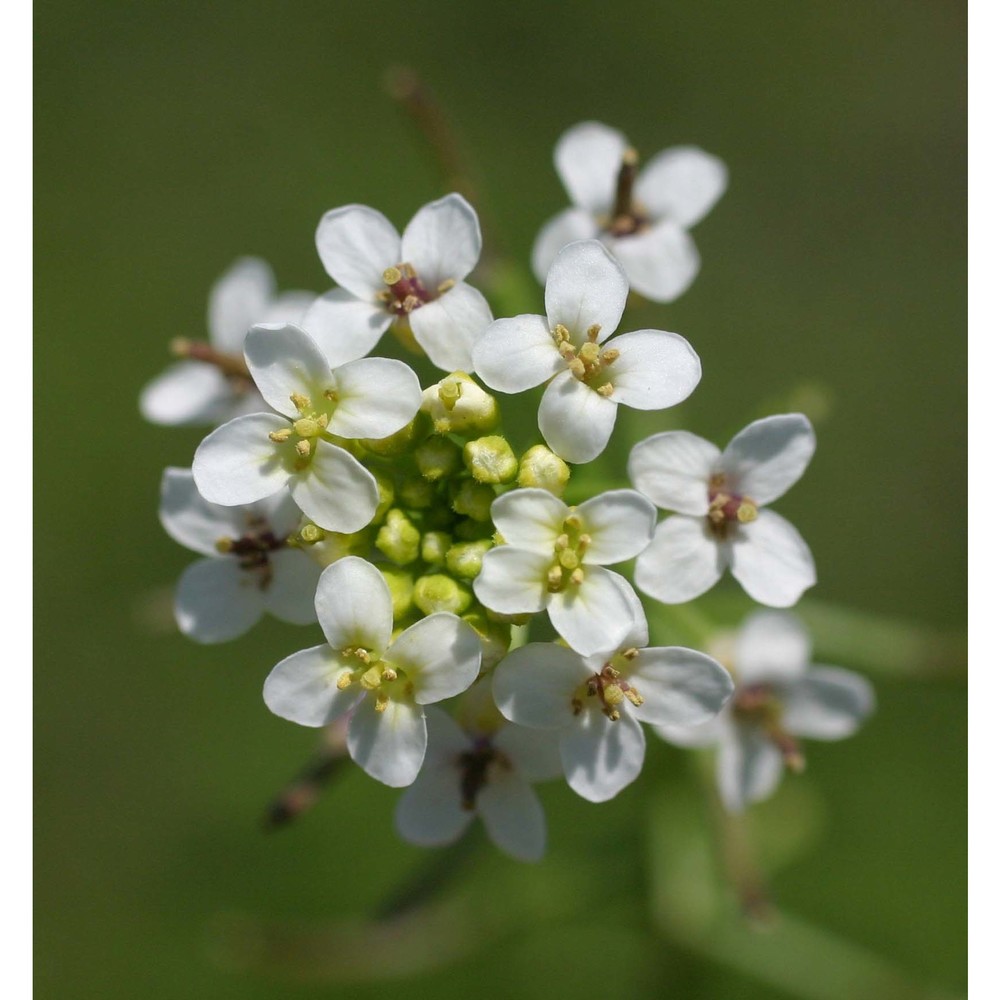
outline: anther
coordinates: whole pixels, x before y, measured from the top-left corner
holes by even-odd
[[[581,533],[577,543],[577,552],[581,557],[592,542],[592,539],[590,535],[586,533]]]
[[[382,681],[387,682],[394,682],[397,678],[397,672],[392,667],[387,667],[382,670],[381,677]]]
[[[377,713],[381,713],[385,711],[388,706],[389,700],[388,695],[381,691],[376,694],[376,698],[374,708]]]
[[[642,696],[633,688],[629,688],[624,693],[625,695],[632,704],[637,707],[642,705],[644,700]]]
[[[601,364],[606,366],[614,363],[620,356],[620,351],[614,348],[610,348],[604,351],[603,351],[600,357]]]
[[[627,660],[632,660],[636,658],[639,654],[639,649],[635,647],[631,647],[621,652],[623,657]]]
[[[562,324],[557,324],[553,331],[553,335],[558,343],[568,342],[570,339],[570,335],[567,327]]]
[[[228,537],[221,537],[215,541],[215,547],[217,552],[224,554],[231,552],[234,545],[233,539]]]
[[[408,313],[413,311],[422,304],[420,298],[414,294],[409,294],[402,300],[402,307],[404,311]]]
[[[331,388],[327,388],[323,393],[324,397],[328,400],[334,402],[338,401],[339,397],[337,391]]]
[[[584,362],[578,358],[575,358],[569,362],[568,367],[572,374],[578,379],[583,379],[586,373]]]
[[[579,715],[583,709],[583,705],[581,701],[577,698],[573,698],[571,701],[571,707],[574,715]]]
[[[304,439],[297,442],[295,446],[295,449],[299,456],[306,458],[311,454],[311,445],[309,440]]]
[[[562,568],[557,565],[552,567],[548,570],[547,577],[547,583],[549,591],[556,591],[562,586],[563,576]]]
[[[299,412],[303,413],[308,410],[312,409],[312,404],[309,397],[297,392],[290,395],[290,400]]]
[[[278,431],[269,432],[268,436],[271,441],[275,443],[284,443],[290,438],[292,431],[290,428],[285,428]]]
[[[614,386],[610,383],[606,383],[598,387],[594,390],[601,396],[606,398],[611,396],[614,391]]]
[[[588,342],[596,343],[596,342],[601,330],[601,324],[593,324],[588,328],[587,333]]]
[[[336,685],[339,690],[344,690],[351,686],[354,681],[354,678],[351,671],[346,671],[340,675],[337,680]]]
[[[569,538],[567,534],[563,533],[558,536],[553,546],[558,553],[569,547]]]
[[[437,291],[440,295],[454,287],[456,283],[455,279],[449,279],[451,278],[443,280],[438,286]]]
[[[584,572],[582,568],[575,568],[570,576],[570,582],[575,585],[580,585],[584,580]]]

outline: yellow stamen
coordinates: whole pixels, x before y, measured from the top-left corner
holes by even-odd
[[[295,446],[296,451],[301,457],[306,458],[311,454],[311,443],[307,440],[304,439],[297,442]]]
[[[292,433],[291,428],[285,428],[278,431],[270,432],[268,436],[271,441],[275,443],[284,443],[289,439]]]

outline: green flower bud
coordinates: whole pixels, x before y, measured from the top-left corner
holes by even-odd
[[[479,574],[481,568],[483,555],[494,545],[490,539],[477,540],[479,541],[461,542],[451,546],[447,552],[446,559],[446,567],[454,576],[471,581]]]
[[[464,518],[454,525],[452,532],[455,538],[460,541],[467,542],[488,539],[496,544],[494,527],[491,521],[483,522],[476,521],[469,518]]]
[[[393,504],[395,497],[395,490],[392,480],[381,472],[373,471],[379,495],[379,502],[372,523],[379,524],[385,517],[388,510]]]
[[[410,612],[413,608],[414,579],[411,573],[399,568],[387,566],[378,566],[379,570],[388,585],[392,601],[393,618],[396,622]]]
[[[326,532],[314,523],[310,522],[303,526],[299,533],[298,538],[299,543],[306,546],[310,546],[322,541],[326,536]]]
[[[394,508],[389,510],[383,525],[379,530],[375,543],[376,547],[390,560],[400,566],[404,566],[416,560],[419,554],[421,537],[418,529],[400,509]]]
[[[489,486],[470,480],[463,480],[452,492],[452,510],[459,514],[467,516],[476,521],[485,522],[490,521],[490,509],[495,496],[494,490]]]
[[[466,468],[478,482],[492,484],[509,483],[518,473],[518,462],[508,442],[501,436],[490,436],[476,439],[466,443],[463,449],[463,458]]]
[[[432,482],[449,477],[460,468],[461,448],[447,437],[435,434],[425,440],[415,449],[414,456],[421,474]]]
[[[456,372],[424,390],[421,410],[430,416],[436,434],[455,433],[465,435],[489,432],[498,424],[499,416],[496,400],[464,372]]]
[[[414,585],[413,600],[417,607],[427,615],[439,612],[448,612],[461,615],[472,603],[472,595],[469,590],[450,577],[442,574],[432,574],[418,578]]]
[[[562,496],[570,476],[570,470],[568,464],[544,445],[536,445],[528,450],[521,458],[517,484],[521,487],[532,487],[545,489],[557,496]]]
[[[436,491],[434,485],[425,479],[414,477],[405,480],[401,485],[399,491],[400,502],[405,506],[410,508],[423,509],[431,507],[436,501]]]
[[[430,566],[439,566],[444,564],[447,552],[452,545],[452,538],[448,533],[440,531],[429,531],[423,535],[421,543],[421,559]]]

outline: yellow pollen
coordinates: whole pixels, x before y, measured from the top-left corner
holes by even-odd
[[[637,707],[642,705],[644,700],[642,696],[633,688],[629,688],[625,693],[625,695],[632,704]]]
[[[553,331],[553,334],[558,343],[569,342],[570,337],[568,329],[562,324],[557,324]]]
[[[295,407],[301,412],[303,412],[312,408],[312,403],[309,397],[299,393],[292,393],[289,398]]]
[[[548,570],[547,577],[547,582],[549,590],[558,590],[562,583],[563,574],[561,566],[553,566]]]
[[[440,295],[454,287],[456,283],[454,279],[449,278],[441,282],[438,286],[437,290]]]
[[[559,535],[555,542],[555,546],[556,551],[561,551],[569,547],[569,538],[567,534],[564,533]]]
[[[570,576],[570,582],[575,585],[580,585],[584,579],[584,572],[582,568],[575,568]]]
[[[228,537],[221,537],[215,541],[215,547],[218,552],[224,554],[231,551],[234,543],[232,539]]]
[[[582,527],[582,522],[580,517],[575,514],[571,514],[564,520],[563,525],[567,529],[576,531]]]
[[[627,660],[631,660],[636,658],[639,654],[638,648],[634,647],[630,647],[622,652],[622,656]]]
[[[340,675],[337,680],[336,685],[339,690],[344,690],[351,686],[354,680],[351,671],[346,671]]]
[[[577,358],[575,358],[568,363],[568,367],[572,374],[578,379],[582,379],[586,373],[584,362]]]
[[[571,358],[575,357],[576,351],[572,344],[568,342],[561,342],[558,347],[560,355],[567,361]]]
[[[374,708],[377,713],[381,713],[385,711],[389,702],[389,697],[384,692],[380,691],[376,694],[376,698]]]
[[[601,396],[606,398],[613,394],[614,390],[614,386],[609,382],[598,387],[595,391]]]
[[[403,277],[402,272],[396,267],[390,267],[385,269],[382,276],[384,282],[388,285],[392,285],[398,283]]]
[[[621,716],[619,711],[616,709],[605,709],[605,713],[611,722],[619,721]]]
[[[590,535],[586,533],[582,533],[579,537],[577,547],[577,551],[580,555],[584,554],[587,548],[591,545],[592,539]]]
[[[338,394],[336,390],[331,388],[327,388],[323,394],[326,399],[335,403],[339,398]]]
[[[592,324],[587,331],[588,342],[595,343],[600,333],[601,328],[601,324]]]
[[[612,365],[620,356],[620,351],[613,348],[604,351],[600,356],[600,360],[603,365]]]
[[[304,439],[297,442],[295,447],[296,451],[301,457],[305,458],[309,456],[311,452],[311,446],[309,441]]]
[[[421,300],[416,295],[410,294],[403,299],[402,308],[408,313],[413,311],[421,305]]]
[[[271,441],[275,443],[284,443],[289,439],[292,433],[291,428],[285,428],[278,431],[270,432],[268,436]]]
[[[397,673],[392,667],[387,667],[382,670],[381,679],[385,682],[394,682],[397,678]]]

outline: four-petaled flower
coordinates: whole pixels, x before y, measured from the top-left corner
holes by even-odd
[[[266,262],[257,258],[240,258],[214,285],[210,294],[208,317],[208,343],[180,338],[173,343],[174,352],[185,358],[168,368],[144,387],[140,397],[140,409],[144,417],[154,423],[168,425],[219,424],[241,414],[256,412],[265,408],[249,377],[243,358],[243,344],[248,331],[253,324],[298,323],[316,297],[314,293],[297,291],[276,294],[273,272]]]
[[[482,646],[473,628],[450,613],[431,614],[405,630],[393,641],[392,597],[385,579],[372,564],[351,555],[324,569],[315,594],[315,609],[328,643],[298,652],[277,663],[267,678],[263,692],[266,705],[278,716],[306,726],[321,727],[351,712],[346,745],[353,760],[375,779],[394,787],[411,785],[422,765],[427,744],[427,728],[423,706],[457,695],[468,688],[478,676]]]
[[[334,366],[368,355],[389,325],[395,323],[404,340],[412,337],[434,365],[446,371],[471,370],[471,345],[492,320],[490,308],[482,294],[463,280],[478,263],[482,241],[477,215],[465,199],[454,193],[420,208],[401,235],[383,214],[364,205],[349,205],[327,212],[317,228],[316,243],[323,266],[339,286],[319,298],[302,321]]]
[[[483,555],[481,571],[472,583],[478,600],[489,609],[502,614],[532,613],[547,609],[553,628],[577,651],[586,655],[614,646],[626,636],[634,621],[635,594],[623,577],[603,567],[632,558],[648,544],[655,520],[655,509],[649,501],[633,490],[608,491],[572,508],[543,488],[516,489],[496,499],[490,508],[494,526],[506,542]]]
[[[683,647],[648,647],[648,627],[639,600],[633,596],[635,621],[624,641],[610,651],[586,657],[555,643],[532,643],[514,650],[500,662],[493,676],[494,699],[504,716],[521,725],[558,732],[563,771],[571,788],[589,801],[600,802],[610,799],[639,776],[644,759],[645,739],[641,723],[695,725],[715,717],[734,691],[728,672],[709,656]]]
[[[708,212],[727,187],[727,170],[720,160],[695,147],[675,147],[658,152],[644,169],[637,172],[638,157],[622,133],[597,122],[584,122],[568,130],[557,143],[554,164],[574,206],[553,217],[541,230],[533,248],[532,267],[541,283],[560,248],[573,241],[599,236],[621,263],[633,289],[655,302],[670,302],[682,294],[692,282],[701,265],[697,249],[687,231]]]
[[[628,283],[621,267],[598,241],[586,239],[561,249],[548,273],[545,288],[546,316],[524,315],[495,321],[482,335],[473,351],[475,371],[489,387],[508,393],[517,393],[551,379],[541,400],[537,425],[550,448],[565,460],[575,463],[589,462],[603,452],[615,425],[618,403],[646,411],[671,407],[688,397],[701,379],[700,360],[688,342],[678,334],[652,329],[617,335],[608,347],[602,346],[617,328],[627,300]]]
[[[721,453],[714,444],[685,431],[671,431],[649,437],[632,448],[627,466],[633,485],[661,508],[678,512],[658,525],[650,545],[637,559],[635,581],[640,590],[665,603],[682,603],[701,595],[717,582],[727,566],[753,600],[774,607],[791,607],[816,580],[814,562],[809,548],[791,523],[763,506],[781,497],[801,476],[815,451],[815,434],[807,418],[800,414],[783,414],[755,421],[738,433]]]
[[[718,745],[717,780],[721,799],[728,810],[736,812],[773,794],[785,767],[800,772],[805,762],[798,739],[836,740],[851,736],[874,709],[874,693],[867,679],[837,666],[811,666],[811,643],[808,633],[796,617],[788,612],[759,611],[750,615],[736,637],[732,653],[732,667],[737,686],[734,696],[718,718],[700,726],[663,725],[656,730],[667,741],[683,747]]]
[[[386,438],[407,424],[415,415],[421,402],[420,384],[411,369],[400,361],[380,358],[360,359],[333,370],[310,336],[294,326],[279,328],[253,327],[245,342],[246,364],[264,400],[277,412],[239,416],[213,431],[197,448],[192,469],[199,491],[209,501],[225,505],[246,504],[270,495],[287,485],[300,509],[320,527],[349,534],[368,525],[376,510],[379,498],[375,478],[335,438]]]
[[[428,708],[426,713],[428,733],[427,751],[421,772],[399,800],[394,818],[401,837],[422,847],[450,844],[459,838],[478,814],[490,838],[497,847],[520,861],[537,861],[543,856],[546,839],[544,810],[530,784],[558,777],[562,772],[557,742],[553,734],[505,723],[488,732],[468,731],[440,709]]]
[[[199,495],[189,469],[167,468],[161,482],[160,521],[173,540],[207,557],[189,565],[180,577],[175,597],[175,616],[182,633],[202,643],[224,642],[242,635],[258,621],[264,611],[292,624],[308,624],[316,620],[312,600],[322,567],[305,551],[286,544],[301,520],[301,513],[286,489],[255,504],[237,507],[210,504]]]

